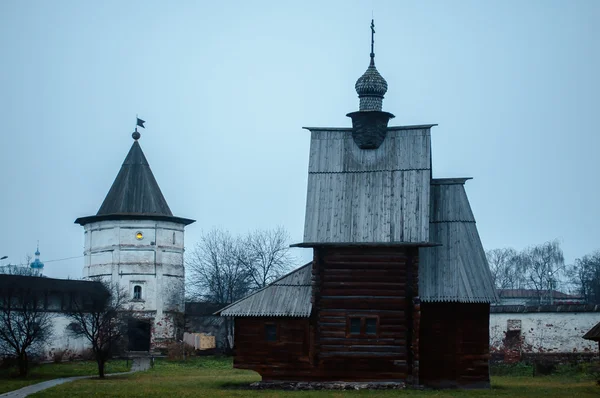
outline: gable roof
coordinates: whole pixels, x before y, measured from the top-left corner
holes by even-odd
[[[189,219],[174,217],[151,170],[148,162],[137,139],[135,140],[124,161],[119,172],[112,185],[100,208],[95,216],[78,218],[75,222],[84,225],[91,222],[104,220],[125,219],[156,219],[181,223],[187,225],[195,221]]]
[[[598,323],[583,336],[582,337],[589,340],[596,341],[600,342],[600,323]]]
[[[275,281],[266,287],[242,299],[235,302],[216,312],[215,315],[239,317],[251,316],[255,317],[264,316],[309,317],[312,309],[311,298],[311,283],[312,261]]]
[[[419,294],[423,302],[445,302],[490,303],[498,300],[485,254],[464,187],[467,178],[455,178],[453,179],[433,179],[431,183],[430,217],[430,241],[442,243],[440,247],[420,248],[419,283]]]

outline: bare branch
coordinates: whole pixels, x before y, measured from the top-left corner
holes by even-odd
[[[0,356],[15,356],[19,365],[19,374],[24,377],[28,371],[29,356],[40,352],[43,347],[52,337],[52,324],[53,314],[44,310],[43,300],[38,293],[30,290],[16,287],[11,287],[0,290]]]

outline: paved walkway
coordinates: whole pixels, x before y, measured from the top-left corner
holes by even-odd
[[[81,376],[62,378],[55,379],[27,386],[17,390],[2,394],[0,394],[0,398],[22,398],[38,392],[61,384],[77,380],[96,377],[98,375],[92,375],[90,376]],[[124,375],[147,370],[149,369],[151,365],[150,358],[146,357],[141,358],[134,358],[130,371],[118,373],[106,374],[108,376]]]

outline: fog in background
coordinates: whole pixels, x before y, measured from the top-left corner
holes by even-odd
[[[383,109],[395,114],[394,125],[438,123],[432,130],[433,177],[475,177],[465,185],[485,249],[508,246],[518,249],[559,237],[567,263],[600,247],[599,165],[600,136],[596,121],[600,106],[600,1],[456,1],[188,1],[168,2],[136,1],[27,1],[5,0],[0,5],[0,256],[8,255],[0,264],[20,263],[26,254],[34,253],[38,239],[46,276],[81,278],[83,263],[83,228],[73,223],[76,218],[96,214],[131,145],[136,113],[147,122],[139,141],[174,215],[198,220],[186,229],[186,245],[189,252],[203,231],[217,226],[235,233],[284,225],[295,242],[302,242],[310,135],[302,126],[351,127],[347,113],[359,109],[354,83],[369,65],[371,12],[376,23],[376,66],[389,84]],[[311,249],[293,249],[299,265],[311,258]]]

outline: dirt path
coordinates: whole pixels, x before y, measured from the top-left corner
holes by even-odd
[[[5,393],[0,395],[0,398],[22,398],[27,396],[52,387],[65,383],[88,378],[97,377],[94,375],[90,376],[81,376],[62,378],[55,379],[27,386],[20,389]],[[144,357],[146,358],[135,358],[132,363],[131,370],[127,372],[108,374],[106,376],[124,375],[147,370],[150,368],[150,358]]]

